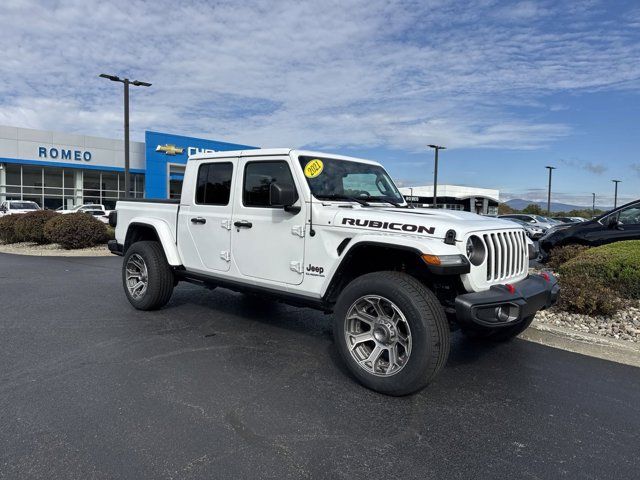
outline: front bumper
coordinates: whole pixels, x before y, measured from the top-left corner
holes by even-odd
[[[456,298],[455,305],[457,320],[461,325],[500,328],[516,324],[540,310],[551,307],[558,299],[560,288],[556,279],[553,275],[545,273],[540,275],[530,275],[522,281],[513,284],[495,285],[486,291],[460,295]]]

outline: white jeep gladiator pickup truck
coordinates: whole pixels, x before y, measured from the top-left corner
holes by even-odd
[[[450,331],[459,327],[466,335],[495,341],[510,339],[527,328],[538,310],[554,305],[560,291],[555,278],[549,274],[529,275],[528,266],[532,244],[521,227],[511,222],[464,212],[410,208],[383,167],[376,162],[335,155],[287,149],[252,150],[197,154],[188,159],[180,201],[162,200],[119,201],[109,220],[116,229],[116,238],[108,246],[113,253],[124,256],[122,274],[125,294],[136,309],[155,310],[167,304],[178,281],[268,295],[294,305],[314,307],[334,314],[334,337],[338,352],[356,379],[371,389],[391,395],[405,395],[425,387],[445,365],[450,349]]]

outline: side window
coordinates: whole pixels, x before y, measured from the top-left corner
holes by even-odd
[[[640,224],[640,204],[636,204],[625,209],[619,212],[618,216],[618,220],[621,224],[626,225],[636,225]]]
[[[196,204],[225,206],[229,204],[233,166],[229,161],[222,163],[212,163],[204,164],[199,167],[196,188]]]
[[[271,183],[276,182],[281,185],[289,185],[296,190],[292,175],[287,162],[283,161],[259,161],[247,163],[245,168],[243,190],[243,202],[244,206],[253,207],[269,207],[269,192]]]

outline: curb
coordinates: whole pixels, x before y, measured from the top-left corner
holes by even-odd
[[[521,334],[519,338],[551,347],[565,350],[580,354],[628,365],[640,367],[640,344],[633,342],[600,336],[595,334],[580,332],[564,327],[544,324],[534,320],[530,328]]]
[[[79,249],[75,250],[53,249],[21,248],[10,247],[0,244],[0,254],[29,256],[46,257],[99,257],[110,256],[112,255],[105,246],[105,252],[93,249]]]

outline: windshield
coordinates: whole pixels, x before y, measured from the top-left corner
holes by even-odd
[[[356,201],[373,202],[377,201],[395,204],[404,204],[404,199],[387,173],[381,166],[352,161],[324,158],[301,156],[299,160],[312,193],[317,199],[349,200],[350,198]]]
[[[34,202],[11,202],[10,204],[10,208],[12,209],[19,210],[39,210],[39,206]]]

